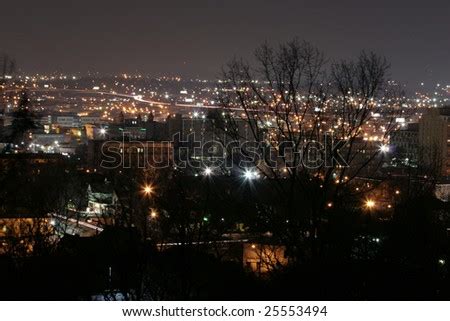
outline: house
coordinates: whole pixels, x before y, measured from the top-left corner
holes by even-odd
[[[113,216],[117,208],[118,202],[118,198],[116,193],[112,185],[109,181],[105,179],[105,181],[101,183],[92,183],[88,185],[87,194],[88,192],[88,207],[86,211],[88,216],[88,217],[103,218],[109,218]]]

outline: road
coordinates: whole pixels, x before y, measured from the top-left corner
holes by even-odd
[[[185,104],[181,103],[174,103],[164,102],[144,99],[142,95],[132,95],[121,93],[100,91],[98,90],[85,90],[77,89],[55,88],[27,88],[27,91],[32,92],[71,92],[81,94],[97,95],[104,96],[104,95],[109,96],[132,99],[138,102],[148,104],[161,108],[165,106],[169,106],[182,108],[203,109],[201,108],[210,109],[220,109],[220,106],[210,105]],[[9,89],[4,92],[17,92],[22,89]],[[228,108],[226,109],[242,111],[242,108]]]
[[[51,215],[54,219],[58,219],[62,221],[62,223],[67,224],[67,226],[70,224],[74,225],[70,227],[75,231],[77,226],[81,226],[88,229],[92,229],[96,234],[101,233],[104,229],[96,225],[83,221],[55,214]],[[245,238],[238,239],[217,240],[205,241],[201,241],[193,242],[190,244],[195,245],[220,244],[246,243],[249,242],[249,239]],[[178,246],[184,245],[182,243],[176,242],[165,242],[156,245],[160,248]]]

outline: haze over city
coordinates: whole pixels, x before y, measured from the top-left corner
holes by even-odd
[[[104,74],[136,72],[153,76],[163,75],[214,79],[219,76],[222,65],[235,55],[250,58],[254,48],[265,41],[277,43],[296,37],[309,41],[325,51],[329,59],[352,58],[360,49],[372,50],[387,57],[392,66],[391,75],[395,80],[405,84],[414,92],[423,82],[427,89],[433,89],[438,84],[449,84],[448,75],[450,71],[448,29],[449,2],[444,0],[421,1],[417,0],[379,1],[370,2],[353,0],[335,1],[253,1],[149,1],[93,1],[79,0],[66,3],[54,0],[22,2],[18,4],[9,1],[2,4],[0,28],[1,49],[15,57],[23,73],[77,73],[98,72]]]

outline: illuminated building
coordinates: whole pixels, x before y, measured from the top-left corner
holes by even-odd
[[[89,217],[102,218],[108,218],[114,215],[116,208],[118,204],[118,199],[117,195],[114,190],[112,184],[106,180],[102,183],[93,183],[89,184],[87,192],[88,196],[88,204],[87,213]]]
[[[394,132],[391,134],[390,143],[392,146],[392,158],[395,163],[399,165],[401,164],[409,166],[412,165],[412,166],[417,165],[418,155],[419,123],[410,123],[406,127]]]
[[[32,252],[36,241],[40,238],[50,238],[53,234],[53,220],[47,217],[38,216],[31,212],[22,210],[17,210],[13,212],[0,213],[0,254],[7,252],[18,254],[27,254]]]
[[[440,176],[450,176],[450,106],[446,107],[429,109],[421,118],[419,128],[419,144],[421,161],[425,167],[432,171],[432,174]]]
[[[120,168],[143,168],[152,166],[162,168],[166,168],[172,164],[173,156],[173,143],[166,141],[125,140],[91,140],[88,142],[87,155],[88,165],[92,168],[96,168],[100,170],[104,170]]]

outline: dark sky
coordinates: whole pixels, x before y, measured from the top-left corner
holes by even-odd
[[[56,71],[75,72],[98,71],[103,73],[132,72],[136,71],[153,75],[164,74],[215,78],[222,64],[235,55],[249,56],[256,46],[265,41],[277,42],[287,40],[295,36],[309,41],[323,49],[329,58],[350,57],[355,55],[362,49],[374,50],[386,56],[392,64],[392,76],[412,87],[423,81],[428,85],[432,83],[450,84],[450,0],[381,0],[377,1],[349,0],[266,0],[219,0],[141,0],[102,1],[96,0],[50,0],[28,1],[2,1],[0,8],[0,50],[15,56],[23,72],[51,72]]]

